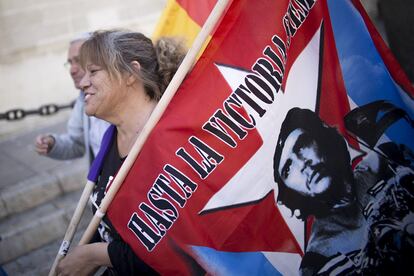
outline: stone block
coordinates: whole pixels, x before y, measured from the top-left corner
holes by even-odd
[[[66,193],[78,190],[84,187],[86,183],[87,179],[87,171],[89,166],[86,161],[86,159],[81,159],[74,162],[69,163],[63,168],[50,173],[54,173],[59,181],[59,185],[62,191]]]
[[[5,205],[8,214],[12,214],[20,212],[36,206],[49,200],[61,194],[61,191],[59,186],[57,177],[53,176],[49,174],[44,173],[23,181],[13,186],[8,187],[6,191],[2,192],[1,197]]]
[[[15,145],[8,143],[2,143],[0,146],[1,149],[0,154],[0,173],[1,177],[0,186],[0,190],[2,191],[8,186],[34,176],[35,172],[28,166],[18,160],[16,160],[15,156],[9,154],[3,150],[6,147],[15,148]]]
[[[56,201],[56,207],[65,212],[65,218],[67,222],[67,225],[69,225],[82,193],[83,189],[79,190],[65,195],[66,196],[60,197],[60,201]],[[87,227],[92,218],[92,212],[90,204],[88,203],[84,210],[81,220],[78,225],[76,229],[83,229]]]
[[[5,219],[0,221],[0,232],[2,236],[13,235],[21,230],[18,229],[23,229],[28,227],[25,225],[30,225],[34,221],[38,220],[46,215],[48,215],[54,212],[59,209],[53,204],[49,203],[46,203],[39,206],[30,209],[25,212],[18,213]]]
[[[48,275],[51,266],[60,246],[61,240],[59,239],[48,244],[25,255],[3,265],[4,270],[10,275]],[[84,229],[79,229],[76,234],[72,242],[73,246],[78,243],[81,235],[84,231]],[[101,275],[102,271],[99,273],[94,274],[96,275]]]
[[[25,254],[26,253],[45,245],[56,239],[63,237],[65,230],[66,232],[67,223],[64,217],[64,210],[55,210],[55,211],[40,217],[32,220],[26,224],[21,224],[9,229],[10,231],[5,233],[2,237],[0,252],[0,264],[3,264]]]
[[[7,208],[6,210],[6,206],[2,198],[0,196],[0,220],[8,215]]]

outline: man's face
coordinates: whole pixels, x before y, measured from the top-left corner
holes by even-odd
[[[83,77],[85,73],[81,67],[79,63],[79,52],[81,47],[83,43],[83,41],[78,41],[71,43],[69,47],[67,61],[70,67],[70,73],[74,83],[74,85],[77,89],[81,89],[80,84],[80,82]]]
[[[301,129],[296,129],[287,136],[281,155],[278,170],[279,175],[287,187],[305,195],[313,197],[322,194],[329,189],[332,184],[333,186],[333,178],[329,170],[329,166],[327,164],[327,156],[323,156],[321,149],[316,140],[307,132]]]

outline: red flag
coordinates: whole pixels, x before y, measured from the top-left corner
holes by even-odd
[[[304,223],[285,204],[276,204],[279,188],[275,181],[274,156],[282,123],[289,111],[297,107],[315,112],[328,125],[334,127],[348,139],[348,143],[356,147],[361,146],[347,134],[343,118],[352,109],[375,100],[374,96],[358,97],[353,81],[358,81],[362,73],[353,76],[346,59],[353,57],[348,50],[351,45],[346,45],[338,34],[346,30],[337,11],[342,4],[353,13],[355,22],[363,26],[366,19],[359,15],[353,4],[347,1],[319,1],[311,0],[279,1],[262,1],[240,0],[232,2],[205,51],[178,91],[144,146],[108,211],[109,218],[123,238],[140,258],[162,274],[193,274],[196,268],[214,274],[226,274],[231,269],[232,273],[249,271],[256,274],[297,273],[302,258],[322,237],[317,228],[323,221],[316,218],[314,227],[308,228],[311,240],[308,245]],[[333,242],[328,247],[350,258],[347,254],[364,247],[354,244],[367,242],[361,233],[373,226],[364,224],[348,243],[345,236],[331,234],[327,240]],[[399,88],[398,93],[403,93],[412,104],[412,93],[406,93]],[[334,254],[328,253],[324,256],[326,263]],[[402,108],[407,108],[404,103],[393,102]],[[412,138],[412,129],[403,130]],[[392,102],[394,97],[379,95]],[[371,95],[377,90],[369,87]],[[325,269],[322,262],[317,269]],[[396,137],[390,131],[387,137]],[[406,147],[413,147],[412,140]],[[361,218],[362,210],[356,217]]]

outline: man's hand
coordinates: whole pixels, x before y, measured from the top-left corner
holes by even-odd
[[[43,155],[47,155],[53,147],[55,143],[55,139],[50,135],[40,135],[36,137],[35,144],[35,149],[38,154]]]

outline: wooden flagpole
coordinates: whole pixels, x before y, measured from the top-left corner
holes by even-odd
[[[191,47],[186,55],[177,71],[151,115],[134,144],[126,159],[114,179],[110,187],[102,201],[98,210],[97,210],[80,241],[78,245],[83,245],[89,242],[96,230],[102,218],[105,214],[109,206],[122,184],[142,147],[152,130],[158,122],[162,115],[168,105],[187,74],[191,69],[195,63],[198,54],[207,40],[214,27],[224,12],[229,0],[219,0],[213,9]]]
[[[197,36],[177,71],[141,132],[134,144],[126,159],[115,177],[113,182],[102,201],[99,208],[96,212],[80,240],[79,245],[83,245],[88,243],[94,234],[102,218],[105,214],[109,206],[122,184],[127,174],[132,166],[142,147],[152,130],[158,122],[166,108],[175,94],[187,74],[191,69],[195,63],[198,54],[207,40],[214,27],[224,12],[230,0],[219,0],[207,19],[200,32]],[[80,200],[66,232],[64,239],[48,276],[56,276],[56,269],[59,262],[66,255],[75,232],[94,186],[94,182],[88,181],[85,187]]]
[[[88,243],[94,234],[101,220],[119,189],[138,155],[152,130],[158,122],[179,87],[187,74],[191,69],[196,61],[197,55],[202,47],[227,6],[228,0],[219,0],[210,14],[207,20],[181,64],[164,93],[138,137],[124,162],[120,168],[102,202],[85,231],[79,243],[81,245]]]
[[[74,235],[76,231],[78,225],[88,202],[89,197],[93,190],[95,183],[88,180],[85,186],[79,201],[77,205],[68,227],[65,234],[62,242],[53,264],[49,273],[49,276],[55,275],[57,266],[60,260],[64,258],[68,251]]]

